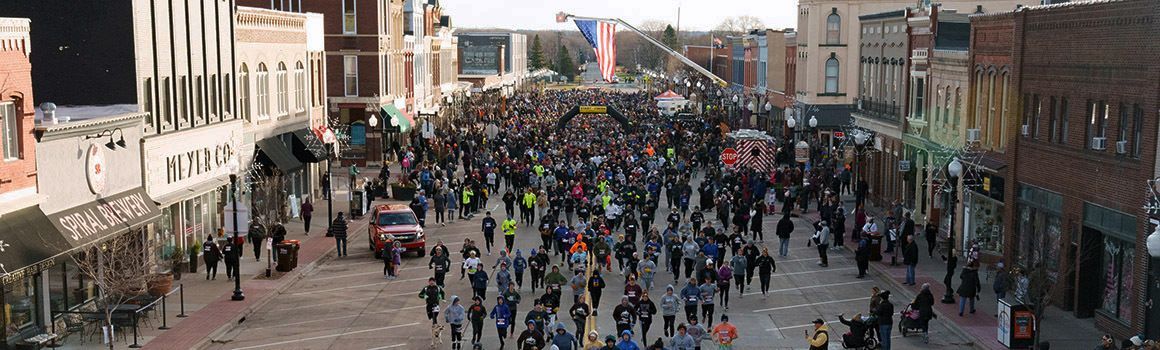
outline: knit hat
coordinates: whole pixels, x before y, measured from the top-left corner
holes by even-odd
[[[522,251],[521,249],[517,249],[516,251],[516,255],[517,257],[521,257],[522,255]],[[534,252],[534,248],[532,251]]]
[[[666,290],[667,291],[674,291],[674,286],[672,284],[668,284],[670,285],[667,285]]]

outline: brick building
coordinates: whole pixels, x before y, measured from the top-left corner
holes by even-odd
[[[1160,307],[1150,306],[1160,291],[1160,276],[1149,272],[1149,258],[1144,239],[1154,229],[1140,204],[1147,200],[1146,183],[1155,176],[1158,125],[1156,112],[1160,106],[1160,67],[1155,62],[1160,49],[1153,39],[1160,33],[1155,14],[1160,12],[1160,3],[1144,0],[1070,3],[1032,7],[972,22],[985,25],[974,34],[985,37],[999,33],[981,30],[992,24],[1014,28],[1010,47],[1014,48],[1010,63],[1014,84],[1010,98],[1022,97],[1022,107],[1011,106],[1017,117],[1005,126],[1020,131],[1010,133],[1008,144],[1017,146],[1014,152],[1008,151],[1008,164],[1019,164],[1014,170],[1015,191],[1008,193],[1008,222],[1007,255],[1023,266],[1044,263],[1063,286],[1061,307],[1080,317],[1095,317],[1096,326],[1120,339],[1146,332],[1149,339],[1160,335]],[[983,61],[982,53],[973,55],[978,63]]]
[[[0,218],[4,213],[36,204],[36,176],[34,140],[31,136],[35,112],[29,55],[31,50],[29,30],[29,20],[24,18],[0,18],[0,81],[4,82],[0,87],[0,141],[2,145],[0,151],[3,161],[0,165]]]
[[[900,171],[899,162],[903,155],[902,132],[906,126],[907,76],[909,57],[907,26],[907,9],[861,15],[858,29],[862,34],[859,41],[860,58],[857,67],[860,74],[855,108],[852,114],[855,126],[869,131],[874,134],[872,146],[877,150],[871,155],[859,159],[855,170],[861,178],[865,178],[869,186],[868,200],[880,206],[885,206],[902,198],[904,172]],[[820,107],[812,106],[797,115],[799,125],[804,125],[809,118],[817,117],[820,126],[824,113]],[[834,52],[827,60],[833,74],[841,65],[839,56]],[[837,76],[831,75],[829,82],[833,88],[839,84]],[[822,145],[828,145],[828,141],[822,140]]]

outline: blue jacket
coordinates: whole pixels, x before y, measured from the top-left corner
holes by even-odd
[[[640,348],[634,341],[630,340],[624,341],[626,340],[621,340],[617,345],[617,349],[620,350],[640,350]]]
[[[681,298],[686,306],[692,305],[696,306],[700,298],[700,289],[696,285],[688,284],[681,290],[680,294]]]
[[[493,308],[490,314],[490,318],[495,319],[496,327],[499,328],[505,329],[509,327],[508,321],[510,320],[511,316],[510,310],[506,304],[499,304]]]
[[[513,261],[513,268],[516,273],[522,273],[527,267],[527,260],[523,257],[517,251],[517,255]]]
[[[714,258],[718,256],[718,249],[715,243],[707,243],[703,246],[702,250],[705,254],[706,256],[710,258]]]
[[[472,287],[478,289],[486,289],[489,278],[485,272],[479,271],[472,275]]]

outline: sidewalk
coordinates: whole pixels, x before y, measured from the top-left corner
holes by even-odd
[[[890,267],[890,255],[883,253],[883,260],[870,263],[870,273],[884,276],[890,285],[880,287],[899,297],[894,298],[895,310],[900,311],[921,291],[922,284],[928,283],[936,301],[934,308],[937,318],[933,322],[942,322],[964,339],[973,340],[972,344],[963,344],[980,349],[1008,349],[997,340],[997,320],[998,302],[992,289],[993,277],[985,271],[980,271],[980,280],[982,287],[980,298],[975,304],[976,313],[969,315],[969,304],[965,309],[964,316],[958,316],[958,296],[955,295],[955,304],[944,304],[939,302],[947,290],[943,282],[946,272],[946,265],[937,251],[933,257],[923,256],[927,249],[925,240],[918,240],[920,255],[916,270],[916,286],[903,285],[906,270],[899,254],[898,265]],[[1050,341],[1054,347],[1068,349],[1089,348],[1097,344],[1100,334],[1091,319],[1079,319],[1055,307],[1049,307],[1040,323],[1041,341]],[[959,277],[964,262],[960,261],[952,281],[952,287],[956,289],[960,282]],[[801,216],[812,223],[821,219],[815,210]],[[876,215],[881,212],[880,208],[866,206],[867,213]],[[853,251],[857,244],[851,244],[848,233],[845,248]],[[845,205],[853,205],[853,199],[844,201]],[[916,233],[921,235],[922,227],[916,227]]]

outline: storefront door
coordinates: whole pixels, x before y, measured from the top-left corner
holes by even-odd
[[[1104,254],[1104,234],[1098,230],[1085,226],[1083,229],[1081,247],[1081,258],[1078,263],[1079,277],[1076,300],[1075,317],[1080,318],[1089,318],[1094,316],[1095,310],[1101,307],[1103,286],[1101,282],[1105,274],[1103,270],[1100,257]],[[1082,288],[1085,286],[1102,286],[1095,288]]]

